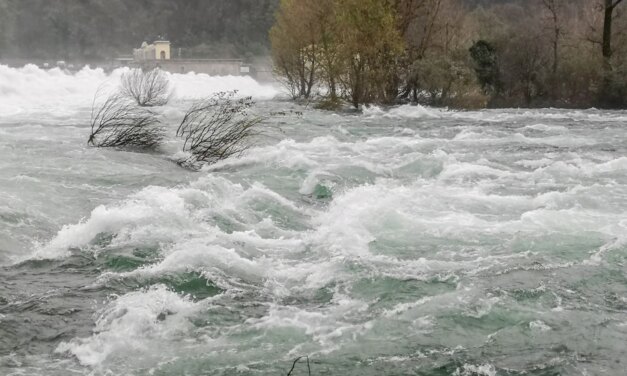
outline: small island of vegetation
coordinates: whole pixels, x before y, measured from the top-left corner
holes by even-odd
[[[318,99],[320,107],[335,108],[345,99],[356,107],[365,104],[390,104],[411,102],[462,108],[505,107],[585,107],[624,108],[627,104],[627,42],[625,34],[627,22],[621,0],[586,1],[580,0],[485,1],[433,0],[282,0],[270,36],[276,74],[289,90],[293,98]]]

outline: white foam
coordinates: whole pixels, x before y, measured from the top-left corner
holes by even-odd
[[[117,242],[125,242],[129,244],[142,244],[148,240],[152,244],[171,239],[177,231],[163,231],[164,227],[179,230],[185,233],[194,230],[197,226],[186,207],[184,198],[179,192],[160,187],[149,187],[134,195],[120,205],[100,206],[94,209],[89,218],[84,220],[77,224],[64,226],[50,242],[37,248],[30,258],[39,259],[53,259],[69,256],[71,248],[85,248],[99,234],[114,235]]]
[[[555,121],[570,120],[580,122],[627,122],[627,111],[600,111],[595,109],[581,110],[567,110],[545,109],[538,110],[516,109],[482,110],[476,111],[459,111],[416,105],[404,105],[395,107],[386,110],[376,106],[366,107],[363,110],[364,115],[370,118],[384,117],[391,118],[426,119],[451,118],[492,123],[507,123],[537,119],[541,121],[551,120]],[[564,133],[567,129],[561,126],[541,124],[526,126],[526,128],[553,133]]]
[[[305,352],[309,354],[358,349],[363,336],[387,342],[408,327],[418,335],[439,328],[442,311],[479,318],[508,302],[485,291],[485,275],[498,288],[504,274],[519,270],[545,270],[578,266],[600,266],[608,255],[624,247],[623,177],[627,159],[611,153],[547,152],[537,158],[526,144],[584,145],[580,139],[568,139],[562,129],[539,126],[521,127],[471,126],[449,130],[432,129],[429,122],[417,129],[402,129],[401,119],[455,119],[458,115],[497,120],[521,118],[521,114],[489,112],[464,113],[426,108],[403,107],[390,110],[366,109],[359,121],[376,122],[380,116],[392,119],[390,129],[367,137],[346,125],[345,132],[296,134],[273,145],[252,148],[244,158],[226,160],[205,169],[197,180],[174,187],[147,187],[123,200],[94,209],[86,219],[61,229],[47,244],[37,249],[35,258],[66,257],[72,248],[98,252],[119,251],[141,246],[155,246],[160,255],[154,263],[129,272],[107,272],[96,283],[128,279],[141,285],[153,283],[161,277],[194,271],[227,292],[197,304],[160,286],[124,295],[99,312],[94,335],[61,344],[58,351],[73,353],[83,365],[97,365],[140,354],[130,365],[152,361],[150,353],[158,349],[169,356],[177,356],[181,337],[194,337],[194,351],[214,354],[209,333],[228,343],[223,351],[240,351],[244,336],[255,335],[254,346],[280,348],[279,358]],[[387,300],[388,296],[360,296],[359,281],[386,278],[404,281],[455,281],[457,289],[417,296],[398,291],[400,301]],[[548,236],[588,236],[607,245],[566,255],[539,251]],[[241,303],[245,306],[228,326],[190,328],[188,321],[200,308],[230,308]],[[494,375],[495,367],[488,364],[468,364],[458,369],[457,375]],[[333,199],[317,202],[310,196],[320,183],[333,188]],[[91,244],[102,232],[114,236],[110,244]],[[541,334],[548,324],[539,321],[528,323],[529,329]],[[493,153],[495,147],[512,146],[513,155]],[[173,107],[165,109],[164,115],[175,118],[181,114]],[[287,350],[275,338],[284,338],[288,332]],[[518,159],[518,146],[526,159]]]
[[[47,116],[64,117],[70,115],[74,115],[77,110],[89,108],[93,102],[94,96],[99,90],[109,91],[119,86],[121,76],[129,68],[120,68],[107,75],[101,68],[94,69],[86,67],[74,74],[56,68],[49,70],[43,70],[34,65],[27,65],[22,68],[10,68],[0,64],[0,116],[10,116],[25,115],[35,112],[45,112]],[[273,86],[260,84],[250,77],[246,76],[232,76],[214,77],[203,74],[173,74],[167,73],[175,93],[175,99],[195,99],[205,97],[217,92],[238,90],[238,96],[251,96],[258,100],[270,99],[279,94],[280,90]]]
[[[319,344],[323,353],[328,353],[338,348],[338,342],[350,341],[358,335],[370,330],[372,324],[367,321],[363,323],[352,323],[344,319],[367,309],[368,305],[364,302],[341,295],[334,295],[334,305],[314,311],[299,308],[273,304],[267,315],[258,319],[250,319],[246,323],[259,330],[272,330],[278,328],[287,327],[301,330]]]
[[[530,125],[523,127],[526,129],[544,132],[551,133],[561,133],[569,131],[567,127],[556,125],[551,125],[540,123],[536,124]]]
[[[534,331],[543,332],[547,332],[552,330],[553,329],[544,322],[540,320],[536,320],[529,323],[529,328]]]
[[[170,291],[165,286],[159,285],[144,291],[132,292],[120,297],[101,310],[96,321],[93,335],[86,338],[80,338],[59,344],[55,352],[67,352],[75,356],[81,364],[88,366],[97,366],[112,357],[126,359],[132,358],[136,354],[141,354],[145,361],[150,362],[148,355],[151,351],[157,359],[161,358],[159,351],[163,343],[182,339],[192,326],[187,318],[199,309],[199,305]]]
[[[377,106],[365,106],[362,110],[363,115],[370,118],[383,117],[391,118],[430,119],[439,118],[447,111],[427,107],[420,105],[405,105],[403,106],[393,107],[387,110],[385,110]]]
[[[497,376],[497,371],[494,365],[489,364],[479,365],[468,364],[464,364],[463,366],[457,369],[453,375],[456,376]]]

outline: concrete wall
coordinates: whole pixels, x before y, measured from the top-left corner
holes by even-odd
[[[177,60],[169,60],[149,61],[143,62],[142,66],[145,68],[150,69],[157,67],[169,72],[184,74],[191,72],[208,74],[214,76],[240,76],[241,72],[242,60]]]

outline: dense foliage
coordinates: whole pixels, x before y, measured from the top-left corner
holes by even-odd
[[[313,2],[308,0],[281,0],[275,23],[270,33],[275,70],[295,98],[319,96],[332,103],[338,103],[338,98],[344,98],[356,107],[362,104],[407,101],[464,107],[506,106],[627,107],[627,7],[622,0],[555,0],[501,1],[475,0],[325,0]]]

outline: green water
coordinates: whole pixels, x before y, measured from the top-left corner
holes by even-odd
[[[305,115],[281,118],[282,131],[265,138],[243,158],[228,160],[196,174],[181,169],[168,159],[177,149],[174,141],[153,155],[85,147],[84,108],[78,109],[70,120],[59,116],[41,124],[35,115],[21,115],[0,124],[0,273],[0,375],[286,375],[296,358],[309,355],[311,375],[623,375],[627,356],[627,140],[625,112],[542,110],[458,112],[407,106],[389,109],[366,109],[364,113],[340,114],[304,109]],[[265,109],[303,109],[287,102],[260,102]],[[296,364],[293,375],[309,374],[304,360]],[[174,125],[180,110],[175,103],[167,113]]]

